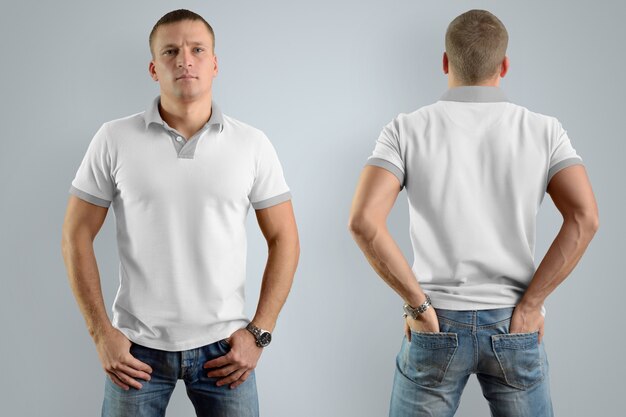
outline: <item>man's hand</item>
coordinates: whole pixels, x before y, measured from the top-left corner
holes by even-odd
[[[142,385],[133,378],[137,378],[149,381],[152,368],[147,364],[133,357],[130,353],[131,341],[121,332],[117,328],[112,328],[99,337],[96,343],[98,354],[104,370],[114,383],[125,390],[129,390],[130,386],[137,389],[141,389]]]
[[[509,329],[509,333],[528,333],[536,331],[539,331],[538,341],[541,342],[544,332],[544,317],[541,313],[541,308],[533,308],[527,307],[522,304],[518,304],[514,310]]]
[[[227,354],[212,360],[206,362],[202,367],[206,369],[213,369],[206,375],[210,377],[221,377],[216,384],[218,386],[229,384],[232,390],[244,382],[255,368],[263,349],[257,346],[255,337],[246,328],[235,331],[227,340],[231,347],[231,349]]]
[[[439,324],[435,309],[431,305],[425,312],[419,315],[417,320],[413,319],[411,316],[407,316],[405,320],[405,333],[408,341],[411,342],[411,330],[418,332],[440,332]]]

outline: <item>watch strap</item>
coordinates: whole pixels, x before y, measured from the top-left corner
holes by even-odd
[[[263,347],[267,346],[270,342],[263,343],[262,340],[262,335],[267,334],[272,335],[269,331],[262,329],[256,326],[251,322],[246,326],[246,330],[247,330],[252,333],[255,338],[256,343],[258,347]],[[270,339],[271,341],[271,336]]]

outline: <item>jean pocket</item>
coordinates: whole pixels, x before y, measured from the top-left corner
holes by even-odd
[[[417,332],[411,331],[411,342],[406,341],[403,354],[403,364],[402,368],[403,372],[407,378],[419,385],[427,387],[434,387],[440,384],[443,380],[450,364],[456,352],[458,345],[457,334],[448,332]]]
[[[544,372],[541,353],[538,341],[538,332],[527,333],[499,334],[491,336],[493,350],[502,370],[506,383],[510,386],[517,389],[526,390],[544,379]]]
[[[218,345],[224,350],[228,353],[231,349],[231,347],[226,338],[218,341]]]

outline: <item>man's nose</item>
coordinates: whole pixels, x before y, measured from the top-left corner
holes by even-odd
[[[191,51],[188,50],[184,48],[182,48],[178,56],[178,58],[177,63],[178,67],[187,67],[192,65],[192,56]]]

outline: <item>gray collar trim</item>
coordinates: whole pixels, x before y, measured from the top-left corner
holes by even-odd
[[[161,125],[165,127],[166,125],[162,119],[159,112],[158,108],[160,101],[160,96],[157,96],[151,103],[147,110],[144,112],[144,117],[146,128],[151,124],[154,123]],[[207,128],[211,125],[219,125],[220,129],[220,133],[223,129],[224,125],[224,119],[222,111],[216,103],[213,100],[211,106],[211,114],[210,118],[203,128]]]
[[[507,102],[509,101],[505,94],[499,87],[485,86],[462,86],[451,88],[446,91],[440,99],[442,101],[474,102]]]

